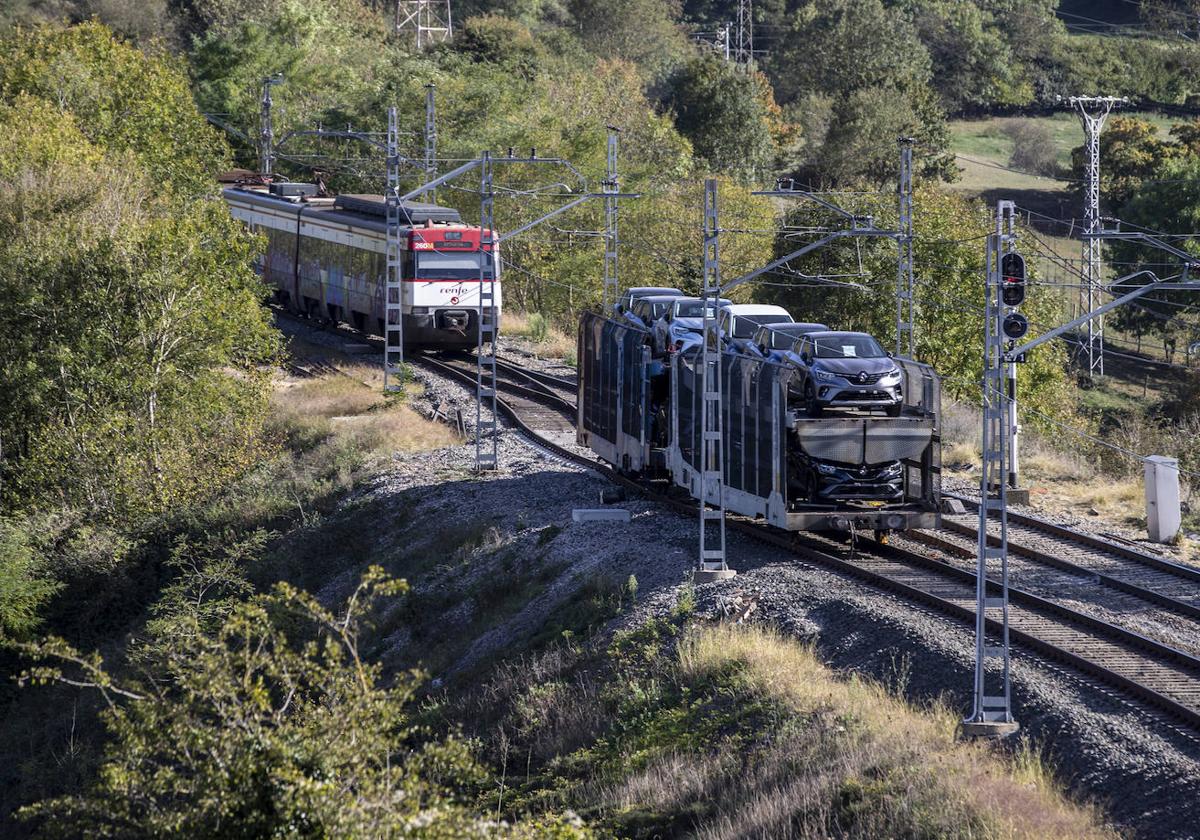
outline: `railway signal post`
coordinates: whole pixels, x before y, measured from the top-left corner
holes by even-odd
[[[1148,233],[1107,230],[1085,233],[1085,237],[1099,239],[1137,239],[1181,259],[1182,272],[1164,280],[1145,268],[1119,278],[1106,288],[1116,291],[1135,278],[1149,278],[1144,284],[1030,340],[1019,343],[1028,328],[1027,320],[1012,308],[1024,299],[1023,261],[1012,260],[1014,204],[1006,201],[998,202],[996,232],[987,238],[987,298],[983,387],[983,460],[976,582],[976,652],[973,713],[962,724],[966,735],[1000,738],[1017,730],[1011,711],[1010,670],[1008,615],[1007,528],[1008,484],[1005,473],[1010,464],[1012,441],[1007,429],[1016,413],[1005,385],[1003,371],[1042,344],[1103,318],[1107,313],[1153,291],[1200,291],[1200,280],[1191,279],[1194,272],[1200,271],[1200,263],[1193,255]],[[998,545],[990,545],[986,528],[993,513],[999,525]],[[989,629],[1000,636],[1001,645],[988,644],[986,633]],[[999,578],[989,587],[987,572],[999,565]],[[999,589],[1000,598],[989,596],[989,590]],[[1000,666],[989,671],[989,662]]]
[[[976,580],[976,646],[972,714],[961,723],[965,734],[977,737],[1004,737],[1015,733],[1018,727],[1011,710],[1007,527],[1007,468],[1011,442],[1011,405],[1005,382],[1004,333],[1005,307],[1001,263],[1016,238],[1013,230],[1015,207],[1012,202],[998,202],[996,232],[987,239],[985,339],[983,374],[983,397],[982,472],[980,492]],[[999,517],[999,545],[991,546],[987,526],[992,513]],[[999,598],[989,593],[989,574],[990,570],[999,570]],[[995,631],[990,642],[988,636],[989,628]]]

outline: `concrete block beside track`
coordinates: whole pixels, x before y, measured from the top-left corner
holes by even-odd
[[[617,523],[630,523],[630,512],[624,509],[616,508],[605,508],[603,509],[574,509],[572,513],[573,521],[579,523],[583,522],[602,521]]]

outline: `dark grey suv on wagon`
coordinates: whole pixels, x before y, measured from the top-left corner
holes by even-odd
[[[799,338],[793,346],[800,363],[796,365],[798,374],[789,388],[803,398],[809,416],[819,416],[826,407],[884,409],[889,416],[899,416],[903,406],[902,377],[900,369],[872,336],[858,332],[827,331],[810,333]]]

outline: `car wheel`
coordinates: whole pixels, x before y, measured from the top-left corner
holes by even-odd
[[[810,417],[820,417],[822,413],[822,407],[817,399],[814,387],[810,380],[805,386],[804,395],[807,412]]]
[[[896,417],[900,416],[902,409],[902,403],[898,402],[888,406],[886,410],[889,417]]]

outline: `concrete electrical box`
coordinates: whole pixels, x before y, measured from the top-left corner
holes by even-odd
[[[1145,491],[1148,535],[1151,541],[1162,543],[1170,542],[1178,534],[1181,523],[1181,513],[1178,459],[1161,456],[1151,456],[1146,458],[1144,463]]]

